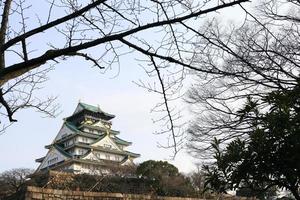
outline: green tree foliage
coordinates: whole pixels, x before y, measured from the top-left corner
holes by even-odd
[[[176,167],[169,163],[165,161],[156,161],[150,160],[142,163],[137,167],[137,175],[143,178],[153,180],[152,188],[155,190],[158,195],[169,196],[190,196],[194,195],[194,190],[191,183],[190,179],[181,174]]]
[[[80,174],[75,176],[74,177],[73,181],[67,186],[74,190],[79,188],[82,191],[106,192],[122,193],[139,194],[148,194],[152,192],[151,187],[148,186],[151,185],[151,180],[147,180],[141,179],[134,177],[109,176],[104,176],[84,174]]]
[[[210,166],[205,166],[207,176],[207,188],[211,188],[218,192],[225,192],[230,189],[237,189],[246,186],[255,191],[265,191],[275,186],[281,189],[286,189],[290,191],[296,199],[300,199],[299,193],[300,175],[300,139],[299,135],[300,131],[300,89],[299,84],[289,90],[283,90],[273,91],[258,101],[254,101],[249,98],[247,104],[238,112],[241,114],[240,121],[249,123],[251,128],[247,133],[248,137],[242,138],[236,138],[223,148],[220,144],[218,140],[214,140],[213,146],[216,162]],[[264,104],[268,106],[259,107]]]
[[[178,169],[173,165],[165,161],[160,161],[148,160],[150,161],[146,161],[140,164],[137,169],[137,175],[148,178],[152,179],[161,179],[164,177],[177,176],[179,173]]]

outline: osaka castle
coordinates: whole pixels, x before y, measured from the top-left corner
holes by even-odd
[[[119,131],[114,130],[111,128],[112,124],[111,120],[116,116],[105,112],[98,107],[83,103],[79,103],[72,115],[64,119],[64,123],[53,141],[50,145],[46,145],[45,148],[48,149],[46,156],[35,160],[40,163],[37,171],[54,170],[78,173],[109,173],[109,168],[113,166],[134,165],[133,160],[141,155],[126,150],[126,148],[132,144],[118,137]]]

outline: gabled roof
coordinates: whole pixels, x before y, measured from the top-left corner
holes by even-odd
[[[97,139],[90,144],[91,145],[96,143],[102,140],[106,135],[107,134],[104,134],[102,135]]]
[[[97,140],[93,142],[93,143],[98,141],[104,138],[106,134],[101,134],[101,135],[88,132],[84,132],[80,130],[77,129],[72,123],[66,122],[64,123],[68,126],[66,127],[72,128],[72,130],[74,130],[74,133],[66,136],[62,138],[57,140],[55,143],[61,143],[65,141],[69,140],[79,135],[80,136],[82,136],[95,139]],[[132,142],[129,142],[118,137],[114,135],[115,136],[110,138],[117,144],[121,145],[128,146],[132,144]],[[53,144],[47,144],[49,145],[45,145],[46,150],[47,149],[50,149],[52,145]],[[76,129],[76,131],[75,130]]]
[[[54,165],[58,165],[58,164],[63,162],[72,158],[72,156],[61,148],[59,145],[53,144],[49,151],[47,153],[45,157],[35,160],[38,162],[40,162],[40,164],[37,170],[43,170],[41,169],[52,167]],[[49,165],[49,158],[54,155],[56,159],[57,158],[56,162],[51,164],[51,162]]]
[[[88,104],[80,102],[78,105],[79,106],[83,108],[85,110],[86,110],[97,113],[101,113],[112,118],[116,117],[114,116],[116,115],[110,114],[108,113],[103,111],[103,109],[102,111],[98,105],[98,107]]]
[[[68,136],[73,134],[79,131],[81,131],[77,129],[75,125],[74,126],[71,122],[65,121],[64,122],[62,126],[57,134],[54,139],[52,143],[56,143],[55,142],[62,139],[62,137],[68,137]]]
[[[65,156],[69,158],[73,157],[61,147],[59,145],[55,144],[51,144],[49,145],[44,146],[48,149],[51,149],[51,147],[55,148],[58,152]],[[47,157],[45,156],[40,158],[39,158],[34,161],[39,162],[41,162],[39,163],[43,162],[43,160]]]
[[[72,133],[74,134],[67,135],[67,136],[60,139],[54,142],[57,143],[61,143],[71,139],[77,136],[82,136],[94,139],[98,139],[98,138],[103,136],[103,134],[101,135],[87,132],[83,132],[79,130],[79,131]],[[51,148],[52,144],[48,144],[50,145],[45,145],[46,150],[47,149]]]
[[[104,137],[101,137],[92,143],[90,144],[92,148],[95,147],[101,147],[102,144],[103,146],[105,142],[112,146],[113,147],[114,147],[113,149],[117,151],[123,151],[120,148],[109,135],[105,134],[105,135],[102,136]]]

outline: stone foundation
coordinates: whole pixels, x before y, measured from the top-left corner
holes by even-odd
[[[71,200],[75,199],[80,200],[205,200],[203,199],[193,198],[171,197],[167,197],[148,195],[125,194],[119,193],[92,192],[76,191],[61,190],[41,188],[37,187],[29,186],[26,191],[25,200],[42,200],[40,199],[47,200]],[[230,196],[222,196],[224,197],[219,199],[228,200],[255,200],[255,198],[241,198]]]
[[[59,190],[53,189],[40,188],[31,186],[30,186],[29,186],[26,191],[25,200],[42,200],[40,199],[49,200],[60,200],[58,199],[67,200],[71,200],[75,199],[82,200],[199,200],[201,199],[194,198],[190,198],[168,197],[164,197],[148,195],[125,194],[117,193],[92,192],[76,191]]]

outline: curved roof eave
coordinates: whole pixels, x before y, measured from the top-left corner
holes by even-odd
[[[101,107],[98,107],[88,104],[80,102],[78,105],[80,105],[83,109],[88,110],[92,112],[99,113],[101,113],[109,117],[114,118],[115,116],[115,115],[105,112],[101,109],[99,108]]]

